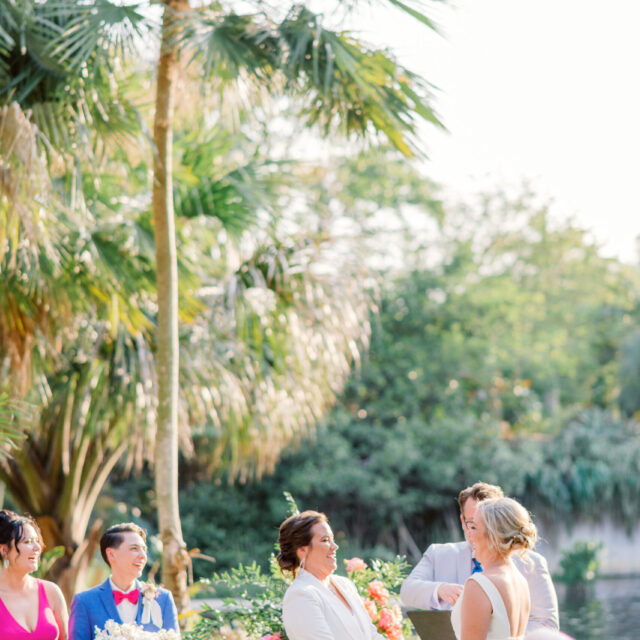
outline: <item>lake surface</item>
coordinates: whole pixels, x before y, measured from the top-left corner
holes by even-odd
[[[612,578],[596,580],[582,597],[573,595],[561,585],[557,585],[560,611],[561,630],[578,640],[640,640],[640,578]]]

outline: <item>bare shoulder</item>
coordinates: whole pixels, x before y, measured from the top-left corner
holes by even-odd
[[[66,602],[63,595],[61,590],[58,585],[50,581],[44,580],[39,581],[43,584],[48,599],[51,604],[55,603],[60,604],[64,603],[66,609]]]
[[[464,587],[464,595],[462,605],[465,608],[472,608],[479,611],[484,610],[491,612],[492,608],[490,599],[484,589],[474,577],[469,577],[466,581]]]

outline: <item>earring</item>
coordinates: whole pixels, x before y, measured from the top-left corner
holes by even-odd
[[[306,556],[301,560],[300,565],[300,569],[303,570],[304,570],[305,566]]]
[[[3,565],[4,569],[8,569],[10,564],[8,558],[5,557],[3,561]]]

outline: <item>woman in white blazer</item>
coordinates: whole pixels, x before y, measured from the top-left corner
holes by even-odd
[[[332,575],[337,567],[336,552],[338,548],[325,514],[314,511],[306,511],[290,517],[280,525],[278,562],[283,572],[291,573],[295,578],[283,597],[283,622],[289,640],[383,640],[371,620],[354,585],[349,579]]]

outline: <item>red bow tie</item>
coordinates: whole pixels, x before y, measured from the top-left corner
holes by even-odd
[[[127,600],[133,604],[137,604],[139,597],[139,589],[135,589],[127,593],[124,593],[120,591],[114,590],[113,591],[114,598],[116,606],[120,604],[123,600]]]

